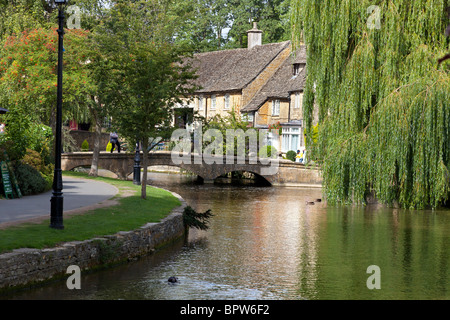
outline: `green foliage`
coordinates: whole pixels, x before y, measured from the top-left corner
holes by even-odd
[[[102,69],[96,69],[96,73],[100,72],[104,76],[99,85],[99,89],[104,95],[104,103],[114,107],[110,110],[122,137],[131,143],[142,141],[142,150],[147,150],[153,139],[169,137],[173,129],[171,125],[173,108],[174,104],[181,102],[181,98],[191,95],[196,88],[191,82],[196,76],[190,65],[183,62],[184,57],[191,54],[186,48],[173,43],[175,21],[168,12],[170,1],[134,1],[120,0],[110,9],[110,14],[96,30],[94,43],[99,52],[103,53]],[[147,153],[145,152],[142,161],[144,169],[144,180],[147,173]],[[142,198],[146,196],[146,184],[142,184]],[[146,37],[141,36],[146,33]]]
[[[412,208],[436,207],[448,200],[450,188],[448,170],[450,163],[450,94],[449,85],[450,81],[448,64],[437,65],[438,58],[444,55],[449,45],[444,32],[447,23],[445,9],[449,4],[447,0],[422,0],[412,1],[402,0],[377,2],[380,15],[380,28],[373,28],[366,22],[374,18],[367,9],[374,3],[370,1],[329,1],[326,5],[313,0],[294,0],[292,4],[291,21],[294,26],[294,38],[297,42],[303,40],[307,47],[308,76],[305,87],[303,109],[307,145],[316,145],[309,154],[310,158],[323,164],[323,174],[326,197],[329,203],[364,203],[366,194],[374,191],[379,200],[388,204],[397,202],[404,207]],[[318,142],[314,144],[313,115],[317,111],[319,122]]]
[[[17,109],[19,111],[16,115],[26,114],[36,120],[49,124],[53,121],[52,113],[56,105],[57,67],[57,51],[58,37],[56,29],[34,29],[24,31],[17,35],[8,37],[0,53],[0,104],[13,112]],[[86,61],[85,43],[88,32],[81,30],[67,29],[64,36],[64,46],[65,50],[64,57],[64,90],[65,116],[83,119],[77,107],[84,101],[89,103],[88,94],[92,94],[93,86],[89,79],[86,64],[79,61]],[[8,112],[7,117],[12,117]]]
[[[81,151],[88,151],[89,149],[89,144],[87,140],[86,139],[82,142],[81,147]]]
[[[202,129],[204,135],[209,130],[218,130],[223,138],[222,145],[223,143],[223,155],[229,154],[230,155],[240,156],[247,155],[252,151],[250,146],[255,145],[254,153],[257,152],[258,141],[259,137],[257,133],[253,136],[245,133],[250,129],[254,130],[254,128],[249,127],[249,123],[242,120],[239,114],[234,111],[230,111],[227,116],[222,116],[218,114],[207,120],[203,118],[199,119],[203,122]],[[206,141],[203,138],[203,147],[204,149],[215,141]],[[230,134],[234,129],[233,141],[228,141],[227,138],[232,137],[227,135],[227,130]]]
[[[53,136],[50,128],[44,125],[40,124],[36,121],[32,119],[32,116],[26,113],[22,113],[22,108],[15,108],[3,116],[6,124],[6,132],[2,136],[3,144],[0,148],[6,151],[12,161],[21,159],[25,156],[27,148],[40,153],[42,158],[45,162],[47,164],[51,162],[50,156],[51,152],[50,151],[53,140]]]
[[[33,29],[48,26],[51,18],[55,17],[55,13],[52,13],[51,6],[48,5],[46,1],[36,0],[30,0],[8,1],[0,1],[0,40],[12,35],[17,34],[27,29]]]
[[[202,230],[207,230],[209,227],[209,220],[213,215],[210,209],[202,213],[199,213],[195,211],[192,207],[188,206],[184,208],[183,215],[183,221],[186,227],[196,228]]]
[[[297,153],[295,151],[291,150],[286,153],[286,158],[294,162],[295,162]]]
[[[48,190],[48,183],[46,179],[40,174],[38,170],[27,164],[20,161],[17,161],[14,170],[17,181],[22,194],[23,195],[29,195],[41,193]]]
[[[32,167],[38,171],[42,174],[47,175],[51,175],[53,171],[53,165],[51,164],[46,163],[42,156],[36,151],[29,149],[27,149],[27,153],[26,154],[22,160],[22,163],[26,164]]]
[[[243,48],[247,47],[247,30],[251,29],[253,21],[257,22],[258,29],[263,30],[262,39],[263,43],[272,43],[290,40],[291,36],[289,28],[289,20],[288,18],[290,1],[282,0],[244,0],[237,1],[227,6],[230,11],[231,18],[233,22],[228,35],[229,39],[228,47],[239,47]]]
[[[268,145],[264,146],[259,150],[258,156],[264,158],[276,158],[278,154],[278,153],[277,149],[274,146]]]
[[[0,106],[7,108],[9,112],[3,116],[7,127],[5,139],[12,142],[9,147],[9,152],[11,159],[20,159],[24,156],[26,148],[35,150],[42,154],[46,162],[51,162],[50,156],[53,142],[53,135],[50,127],[54,128],[55,117],[57,74],[57,49],[58,37],[55,29],[38,28],[23,31],[5,39],[4,44],[0,50]],[[86,62],[86,40],[88,33],[82,30],[65,30],[64,43],[64,99],[63,117],[72,119],[85,120],[89,118],[86,109],[79,106],[91,103],[90,94],[94,94],[95,89],[88,75],[87,65],[79,62]],[[65,138],[64,149],[70,152],[70,145]],[[50,126],[41,125],[46,124]]]
[[[73,136],[70,133],[70,129],[66,128],[68,127],[63,127],[62,130],[62,137],[63,151],[66,152],[71,152],[78,151],[79,149],[79,147],[77,145],[77,143]]]
[[[176,42],[190,45],[197,52],[201,52],[219,50],[233,48],[247,48],[247,30],[251,29],[253,20],[258,22],[258,28],[263,31],[263,43],[268,43],[284,41],[290,39],[289,21],[288,17],[289,9],[289,1],[283,0],[242,0],[238,1],[218,0],[184,0],[180,1],[176,1],[177,5],[173,9],[173,13],[177,15],[178,21]]]

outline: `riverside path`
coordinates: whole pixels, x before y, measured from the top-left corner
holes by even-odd
[[[94,180],[69,177],[63,175],[63,193],[64,201],[63,205],[64,213],[75,213],[80,210],[93,208],[104,203],[109,199],[116,195],[118,191],[116,187],[106,183]],[[52,191],[37,195],[25,196],[21,198],[11,199],[0,199],[0,227],[14,223],[25,222],[31,220],[50,218],[50,202]]]

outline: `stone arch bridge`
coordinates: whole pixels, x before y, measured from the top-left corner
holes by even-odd
[[[149,154],[148,161],[148,166],[171,166],[181,168],[191,172],[202,178],[205,181],[211,181],[220,176],[232,172],[251,172],[263,178],[272,185],[285,186],[321,187],[322,181],[320,170],[314,167],[307,167],[302,164],[293,162],[289,160],[277,159],[254,159],[235,157],[228,158],[224,156],[200,156],[196,154],[182,154],[167,152],[155,152]],[[121,179],[126,179],[133,171],[135,160],[135,153],[120,153],[100,152],[98,167],[113,172]],[[68,171],[78,167],[87,166],[91,165],[93,152],[74,152],[61,154],[61,170]]]

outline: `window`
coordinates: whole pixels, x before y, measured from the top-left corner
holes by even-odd
[[[278,116],[280,112],[280,100],[276,99],[272,101],[272,116]]]
[[[300,64],[296,63],[294,64],[293,65],[293,75],[296,76],[299,74],[300,70]]]
[[[295,92],[294,103],[294,107],[295,109],[299,109],[301,104],[301,96],[299,92],[297,92],[296,94]]]
[[[212,95],[211,98],[211,110],[215,110],[216,108],[216,95]]]
[[[282,152],[286,152],[291,150],[295,151],[299,150],[302,145],[302,143],[300,135],[301,131],[299,127],[289,127],[287,128],[283,128],[282,131]]]
[[[246,122],[252,123],[254,118],[254,114],[252,113],[247,113],[242,115],[242,120],[244,121],[248,121]]]
[[[230,107],[230,94],[225,94],[224,99],[224,109],[229,109]]]
[[[203,102],[204,98],[202,94],[201,96],[200,94],[198,102],[200,112],[202,109],[203,111]]]

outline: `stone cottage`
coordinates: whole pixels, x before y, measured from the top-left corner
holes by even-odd
[[[239,114],[249,122],[254,128],[267,128],[274,125],[282,127],[282,134],[278,141],[270,141],[279,151],[285,152],[298,149],[304,145],[302,129],[302,106],[303,90],[306,74],[306,51],[303,45],[298,49],[296,55],[292,54],[292,46],[290,41],[262,45],[262,31],[257,29],[255,22],[253,28],[247,31],[248,35],[248,47],[244,48],[201,53],[194,55],[192,65],[197,71],[196,84],[201,87],[191,99],[178,107],[188,108],[194,113],[207,119],[211,118],[217,115],[225,116],[232,111]]]

